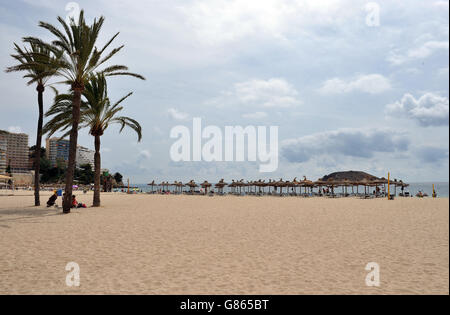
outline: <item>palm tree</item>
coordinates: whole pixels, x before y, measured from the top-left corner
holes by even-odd
[[[122,111],[123,106],[118,106],[133,93],[129,93],[112,105],[108,95],[107,84],[104,74],[100,73],[92,76],[85,86],[83,94],[86,101],[82,101],[80,115],[79,128],[89,128],[89,132],[94,138],[95,151],[94,160],[94,191],[93,206],[96,207],[100,206],[100,177],[101,173],[100,138],[108,127],[113,124],[121,124],[120,132],[127,126],[134,130],[137,134],[139,142],[142,137],[142,129],[139,123],[135,120],[131,118],[117,115]],[[66,131],[72,124],[72,120],[71,101],[72,95],[62,94],[56,96],[54,105],[49,110],[45,116],[55,116],[44,126],[44,131],[51,135],[58,131]]]
[[[32,37],[28,37],[23,40],[46,47],[56,47],[62,51],[62,56],[54,63],[58,70],[55,74],[64,78],[63,83],[70,85],[72,92],[72,123],[70,135],[69,157],[66,177],[65,190],[65,194],[63,206],[63,213],[70,213],[72,193],[73,177],[74,173],[80,115],[81,97],[86,83],[92,75],[96,72],[102,73],[106,76],[121,75],[130,75],[145,80],[145,78],[137,74],[128,72],[128,68],[123,65],[115,65],[107,67],[102,70],[98,71],[98,68],[103,65],[112,57],[124,47],[123,45],[113,49],[109,53],[102,57],[102,55],[119,33],[115,34],[100,50],[95,45],[104,21],[104,17],[96,18],[91,26],[87,25],[84,18],[84,11],[81,10],[77,24],[73,18],[68,25],[61,16],[57,18],[63,28],[62,32],[54,26],[44,22],[40,22],[39,26],[51,32],[57,38],[50,45],[37,38]]]
[[[17,72],[22,71],[27,73],[23,77],[30,80],[26,83],[29,85],[36,83],[37,84],[36,89],[38,93],[38,105],[39,113],[36,140],[36,143],[34,155],[35,160],[34,165],[35,176],[34,181],[34,186],[35,206],[40,206],[40,198],[39,194],[40,188],[39,180],[42,136],[43,117],[44,113],[43,106],[43,94],[47,83],[50,78],[55,75],[56,69],[55,65],[61,53],[53,47],[46,47],[36,44],[31,43],[29,48],[20,48],[18,45],[14,43],[15,54],[11,55],[19,64],[7,68],[5,72]]]

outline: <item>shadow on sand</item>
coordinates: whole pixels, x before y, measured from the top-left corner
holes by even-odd
[[[9,221],[17,221],[24,220],[33,219],[52,216],[62,215],[62,208],[49,208],[29,207],[26,208],[8,209],[0,209],[0,223],[5,223]],[[9,226],[4,225],[0,224],[0,227],[9,228]],[[34,223],[32,222],[26,222],[29,223]]]

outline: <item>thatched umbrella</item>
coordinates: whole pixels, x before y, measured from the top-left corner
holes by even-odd
[[[402,196],[404,196],[404,189],[410,185],[406,183],[404,183],[401,179],[399,182],[399,185],[401,189]]]
[[[322,186],[327,186],[328,182],[327,184],[327,181],[324,181],[320,179],[318,179],[318,180],[313,183],[313,184],[319,188],[319,193],[320,193]]]
[[[367,178],[363,178],[362,180],[358,182],[359,187],[360,186],[364,186],[365,193],[366,195],[368,194],[367,189],[368,188],[371,186],[371,181]]]
[[[267,186],[269,191],[268,192],[269,195],[271,195],[271,187],[275,187],[274,185],[274,181],[271,179],[269,179],[268,183],[265,184],[265,186]]]
[[[387,184],[388,181],[384,178],[379,178],[381,179],[376,179],[369,182],[370,187],[371,186],[375,186],[376,192],[378,192],[378,186],[384,185]]]
[[[331,188],[332,195],[334,195],[334,188],[340,185],[339,181],[336,181],[331,178],[329,178],[327,182],[327,186]]]
[[[295,182],[287,180],[287,181],[284,182],[285,186],[287,191],[285,192],[289,193],[289,189],[292,188],[292,191],[297,185],[296,186]]]
[[[244,188],[244,195],[245,193],[245,187],[248,186],[245,182],[244,184],[244,180],[242,178],[241,180],[237,182],[237,184],[239,188],[239,193],[241,194],[242,192],[242,188]]]
[[[347,189],[348,187],[353,185],[353,184],[350,180],[346,179],[342,180],[340,184],[341,184],[342,187],[343,185],[344,195],[346,196],[348,195],[348,191]]]
[[[294,187],[294,190],[297,195],[297,193],[296,188],[299,187],[300,189],[300,194],[301,192],[301,182],[297,181],[297,177],[296,177],[290,182],[292,183],[292,187]]]
[[[232,179],[232,183],[228,184],[228,187],[230,187],[232,193],[236,192],[235,191],[236,186],[236,182],[233,180]]]
[[[300,186],[306,187],[305,188],[305,194],[306,192],[306,188],[310,188],[311,191],[313,186],[314,188],[314,183],[306,178],[306,176],[303,176],[303,180],[301,181],[300,182]],[[300,191],[301,193],[301,190]]]
[[[264,193],[264,188],[266,185],[265,180],[263,180],[259,179],[258,181],[254,182],[256,187],[258,187],[258,193]],[[263,188],[262,190],[261,192],[261,188]]]
[[[207,181],[205,180],[201,185],[201,187],[205,189],[205,195],[207,194],[208,190],[208,188],[212,186],[212,184],[211,184]]]
[[[198,186],[194,181],[195,180],[190,180],[189,182],[184,185],[191,187],[190,188],[190,192],[193,193],[195,189],[195,187],[199,187]]]
[[[218,188],[218,191],[223,194],[223,188],[227,185],[229,185],[225,182],[224,181],[223,177],[219,182],[215,184],[215,187]]]
[[[283,188],[284,187],[286,186],[286,182],[283,181],[281,177],[280,180],[274,183],[275,186],[273,187],[278,187],[280,188],[280,192],[279,194],[281,197]]]
[[[166,182],[163,181],[158,185],[162,187],[161,190],[165,190]]]
[[[182,193],[182,187],[184,186],[182,182],[174,181],[174,183],[172,184],[175,188],[175,192],[178,193]]]
[[[153,194],[154,190],[153,192],[153,187],[156,185],[154,180],[150,183],[146,185],[152,186],[151,187],[151,191]]]

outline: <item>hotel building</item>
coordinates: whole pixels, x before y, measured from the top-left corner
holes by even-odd
[[[6,173],[6,170],[9,166],[12,174],[23,173],[29,173],[29,154],[28,139],[28,135],[23,133],[13,133],[4,131],[0,131],[0,173],[2,174]]]
[[[94,169],[94,159],[95,151],[89,149],[81,146],[77,146],[76,163],[76,167],[80,168],[79,167],[84,164],[90,164],[92,168],[93,171]]]
[[[56,167],[58,162],[59,161],[63,162],[66,166],[69,158],[69,140],[56,138],[47,138],[46,141],[46,157],[50,162],[52,167]]]

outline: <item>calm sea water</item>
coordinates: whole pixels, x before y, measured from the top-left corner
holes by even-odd
[[[417,192],[421,191],[431,196],[432,192],[432,187],[433,183],[429,182],[424,182],[422,183],[410,183],[410,186],[405,189],[405,191],[409,191],[411,195],[415,195]],[[449,196],[449,182],[437,182],[434,183],[436,191],[439,197],[443,197],[448,198]],[[140,188],[143,192],[147,192],[151,190],[151,186],[144,184],[134,185],[134,186]],[[225,192],[230,191],[228,187],[225,187]],[[160,187],[154,186],[154,191]],[[168,188],[172,191],[174,190],[172,186]],[[360,187],[360,192],[362,192],[364,188]],[[397,188],[397,193],[399,193],[401,189]],[[335,190],[336,193],[340,192],[339,190]]]

